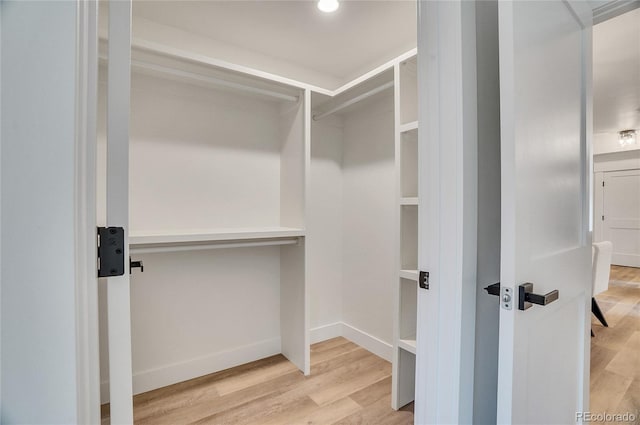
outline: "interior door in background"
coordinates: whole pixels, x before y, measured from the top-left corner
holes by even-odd
[[[617,265],[635,267],[640,267],[640,170],[626,170],[628,171],[604,172],[603,201],[603,240],[611,241],[613,245],[612,263]]]

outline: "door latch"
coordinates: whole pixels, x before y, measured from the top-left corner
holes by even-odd
[[[129,260],[130,270],[130,274],[132,273],[132,269],[135,268],[140,268],[140,272],[144,272],[144,269],[143,262],[138,260],[139,261],[133,261],[130,256]]]
[[[519,286],[519,301],[518,306],[519,310],[525,310],[529,308],[534,304],[540,305],[544,306],[558,299],[559,297],[559,291],[555,290],[543,295],[533,293],[533,283],[525,283]]]
[[[123,227],[97,227],[98,243],[97,251],[98,259],[98,277],[108,277],[124,275],[124,231]]]
[[[419,287],[426,290],[429,290],[429,272],[421,271],[419,273],[419,277],[418,284],[419,282]]]

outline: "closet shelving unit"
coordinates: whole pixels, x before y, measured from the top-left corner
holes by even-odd
[[[397,178],[397,204],[399,220],[399,271],[397,277],[396,315],[394,328],[392,406],[397,409],[413,401],[415,397],[415,370],[418,276],[417,264],[418,252],[418,210],[419,206],[418,189],[418,152],[417,69],[417,58],[413,57],[396,65],[395,72],[395,96],[396,132],[395,139]]]
[[[193,362],[188,372],[150,373],[142,380],[134,380],[134,393],[139,393],[281,352],[305,374],[310,374],[308,314],[306,282],[305,211],[309,149],[310,91],[303,87],[221,66],[213,60],[153,45],[133,45],[131,51],[131,113],[129,193],[129,248],[133,260],[143,260],[146,273],[134,272],[131,276],[134,367],[135,376],[136,352],[153,359],[162,366],[181,359],[197,359],[203,351],[224,353]],[[198,319],[213,324],[223,319],[212,312],[226,304],[235,304],[236,315],[248,308],[254,311],[252,320],[242,320],[247,315],[227,317],[230,322],[219,336],[215,326],[184,326]],[[170,341],[147,316],[166,321],[175,317],[173,328],[178,340]],[[234,299],[220,300],[207,310],[204,304],[217,295],[215,288],[221,288],[219,298],[233,294]],[[177,293],[176,285],[183,288],[179,304],[168,306],[167,302]],[[106,42],[100,42],[101,66],[106,63]],[[106,96],[104,67],[101,67],[101,98]],[[98,138],[104,140],[106,126],[104,122]],[[168,308],[164,317],[157,317],[157,312]],[[135,296],[148,290],[143,301]],[[227,353],[226,344],[236,351]],[[136,343],[142,334],[145,343]],[[196,288],[204,288],[205,293],[197,293]],[[194,310],[193,318],[184,317]],[[185,274],[186,263],[191,273]]]
[[[396,59],[338,90],[331,92],[273,75],[220,62],[214,59],[143,41],[132,46],[132,76],[130,156],[130,216],[129,247],[134,260],[143,260],[148,272],[132,274],[132,288],[154,287],[154,264],[165,271],[175,267],[175,275],[166,278],[166,286],[182,284],[182,261],[188,256],[215,256],[217,248],[241,257],[261,249],[278,250],[280,351],[305,374],[310,374],[310,345],[306,215],[311,157],[312,92],[326,97],[327,101],[314,110],[318,115],[347,112],[365,99],[386,96],[393,90],[395,133],[393,141],[396,183],[396,244],[397,256],[388,260],[396,265],[395,282],[390,280],[396,294],[392,355],[393,381],[392,407],[399,408],[413,400],[415,376],[417,281],[417,227],[419,202],[417,187],[417,91],[415,50]],[[207,370],[191,370],[192,376],[173,374],[171,382],[146,378],[145,384],[134,386],[135,394],[269,355],[262,351],[239,356],[221,366],[206,364]],[[187,105],[193,100],[207,112],[199,114]],[[207,114],[221,114],[222,119],[211,125]],[[150,345],[146,349],[160,351],[163,347]],[[200,265],[206,266],[208,257],[201,257]],[[216,106],[208,109],[207,102],[213,102]],[[245,294],[252,295],[248,284]],[[132,305],[133,321],[136,314]]]

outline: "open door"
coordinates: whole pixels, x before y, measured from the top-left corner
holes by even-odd
[[[499,3],[499,53],[500,63],[502,207],[501,224],[501,295],[497,423],[539,424],[580,423],[579,412],[588,410],[591,276],[591,235],[589,230],[590,142],[591,109],[590,105],[591,11],[587,2],[564,1],[560,2],[515,1]]]

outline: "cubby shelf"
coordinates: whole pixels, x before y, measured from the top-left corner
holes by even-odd
[[[402,349],[411,353],[415,355],[416,353],[416,340],[415,336],[411,336],[410,338],[400,339],[398,342],[398,346]]]
[[[415,121],[407,123],[400,125],[399,129],[401,133],[405,133],[413,131],[418,129],[418,121]]]
[[[419,201],[418,197],[402,197],[400,200],[400,204],[403,205],[419,205]]]
[[[199,246],[224,242],[237,242],[260,241],[264,242],[301,237],[305,235],[304,229],[283,227],[259,227],[257,228],[245,228],[205,229],[176,232],[166,232],[132,233],[129,237],[129,245],[132,250],[151,248],[162,248],[194,246]]]

